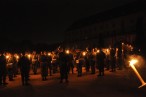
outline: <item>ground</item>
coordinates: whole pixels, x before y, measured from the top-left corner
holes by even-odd
[[[69,83],[59,83],[59,73],[57,73],[52,76],[48,76],[48,80],[46,81],[42,81],[41,78],[40,74],[36,75],[31,74],[30,77],[30,81],[29,81],[31,85],[27,86],[22,86],[21,82],[20,78],[21,79],[20,75],[17,76],[14,81],[11,82],[7,81],[9,83],[6,87],[2,86],[0,86],[0,97],[146,97],[146,87],[140,88],[141,89],[137,88],[142,84],[140,82],[134,73],[131,69],[132,68],[127,68],[129,69],[118,70],[115,72],[105,71],[105,76],[101,77],[98,77],[98,70],[95,75],[91,75],[90,73],[85,73],[85,70],[82,77],[77,77],[77,74],[69,74]],[[144,78],[146,81],[146,78],[143,73]]]

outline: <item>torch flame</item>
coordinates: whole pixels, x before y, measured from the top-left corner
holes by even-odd
[[[86,56],[86,52],[83,52],[82,55],[85,56]]]
[[[130,60],[132,61],[128,61],[130,62],[130,66],[133,65],[139,61],[135,59]]]
[[[146,86],[146,83],[141,76],[135,67],[134,64],[138,62],[138,60],[134,59],[133,58],[130,62],[129,60],[130,64],[131,68],[132,68],[139,79],[142,84],[142,85],[138,87],[140,88],[144,86]]]
[[[66,54],[69,54],[71,52],[68,50],[66,50]]]
[[[8,55],[7,54],[6,59],[9,59],[11,57]]]
[[[31,58],[31,54],[29,54],[27,55],[29,59]]]
[[[16,58],[19,59],[19,56],[17,54]]]
[[[51,53],[48,53],[48,56],[51,56]]]

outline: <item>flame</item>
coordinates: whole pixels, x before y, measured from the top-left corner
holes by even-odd
[[[31,54],[28,54],[28,58],[30,59],[31,58]]]
[[[66,54],[69,54],[71,52],[68,50],[66,50]]]
[[[16,58],[19,59],[19,56],[17,54]]]
[[[140,88],[144,86],[146,86],[146,83],[141,76],[135,67],[134,64],[138,62],[138,60],[134,59],[133,58],[130,62],[129,60],[130,64],[130,65],[133,70],[140,81],[141,82],[141,86],[138,87]]]
[[[100,50],[97,50],[97,53],[100,53]]]
[[[133,65],[139,61],[135,59],[130,60],[132,61],[128,61],[130,62],[130,66]]]
[[[86,52],[81,53],[83,54],[84,57],[86,54]]]
[[[48,53],[48,56],[51,56],[51,53]]]
[[[11,57],[8,55],[7,54],[6,59],[9,59]]]

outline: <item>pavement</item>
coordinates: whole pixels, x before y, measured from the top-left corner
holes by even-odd
[[[7,86],[0,86],[0,97],[146,97],[146,87],[140,88],[141,89],[138,88],[141,84],[139,80],[131,69],[132,68],[128,68],[126,69],[120,70],[116,70],[116,72],[105,71],[105,76],[100,77],[96,75],[98,75],[98,71],[97,69],[96,74],[92,74],[84,72],[82,77],[77,77],[77,73],[75,71],[75,74],[69,74],[69,83],[59,83],[59,73],[53,74],[53,76],[48,76],[48,80],[47,81],[43,81],[41,80],[41,76],[40,74],[34,75],[31,72],[30,78],[30,82],[29,80],[30,85],[28,86],[22,86],[21,82],[21,78],[20,75],[17,76],[14,81],[8,81],[7,80],[8,84]],[[144,72],[142,72],[142,76],[146,81],[145,70],[140,70]]]

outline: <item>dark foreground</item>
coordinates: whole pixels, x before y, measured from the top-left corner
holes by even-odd
[[[117,71],[113,73],[114,72],[105,71],[105,76],[103,77],[97,77],[98,72],[94,75],[83,73],[85,74],[81,77],[77,77],[77,74],[70,74],[69,77],[69,83],[64,83],[60,84],[59,81],[59,73],[56,74],[50,77],[49,75],[47,81],[42,81],[40,75],[31,75],[30,78],[30,85],[28,86],[22,86],[19,74],[15,79],[15,81],[11,82],[8,81],[9,84],[5,87],[4,86],[0,86],[0,97],[146,97],[146,87],[139,89],[138,88],[141,84],[140,82],[134,74],[134,72],[130,69],[124,69],[122,70],[117,70]],[[144,74],[143,75],[144,77],[146,78]]]

